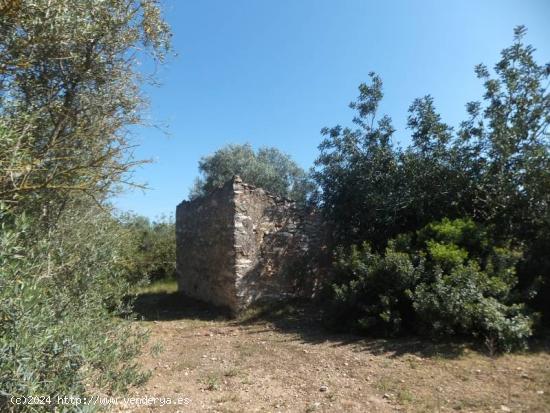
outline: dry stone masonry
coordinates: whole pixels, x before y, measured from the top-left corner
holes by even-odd
[[[185,201],[177,206],[176,215],[177,267],[179,290],[189,296],[220,306],[228,307],[235,314],[258,299],[277,299],[300,294],[295,270],[303,261],[306,253],[316,239],[317,222],[314,214],[307,213],[290,200],[272,195],[261,189],[245,183],[237,176],[222,187],[203,197],[190,201]]]

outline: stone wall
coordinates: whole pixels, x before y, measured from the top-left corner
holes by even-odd
[[[234,236],[234,226],[233,183],[229,182],[225,186],[206,197],[189,202],[185,201],[178,205],[176,211],[176,269],[178,276],[178,286],[179,290],[193,297],[222,306],[234,307],[236,303],[236,298],[234,274],[235,256],[232,247]]]
[[[236,177],[221,188],[204,197],[189,202],[185,201],[178,205],[176,216],[178,289],[188,295],[218,305],[227,307],[235,313],[258,299],[276,299],[298,295],[301,291],[295,271],[303,261],[306,253],[316,238],[316,220],[289,200],[271,195],[262,189],[246,184]]]

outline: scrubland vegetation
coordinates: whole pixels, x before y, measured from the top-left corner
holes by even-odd
[[[392,335],[414,331],[426,334],[472,336],[484,342],[494,351],[525,347],[532,333],[542,334],[549,321],[550,273],[550,152],[549,148],[550,96],[547,89],[550,76],[550,66],[538,64],[533,57],[534,48],[524,43],[525,27],[516,27],[513,45],[503,50],[493,71],[480,64],[474,69],[485,90],[481,101],[467,103],[468,118],[455,129],[445,124],[436,110],[434,100],[429,96],[415,100],[410,107],[408,122],[412,143],[404,149],[391,143],[394,132],[390,117],[377,114],[383,94],[381,78],[372,73],[370,83],[359,86],[360,96],[349,106],[356,110],[355,129],[338,127],[326,128],[313,175],[320,187],[320,206],[334,229],[337,278],[328,294],[331,305],[326,314],[330,322],[364,331]]]
[[[354,127],[337,126],[323,129],[324,138],[319,147],[320,153],[308,178],[287,156],[272,148],[261,149],[256,155],[250,146],[231,145],[202,160],[199,167],[202,174],[190,195],[194,197],[220,186],[235,174],[242,175],[247,182],[264,187],[281,196],[294,196],[302,203],[320,210],[331,230],[330,250],[334,264],[322,295],[323,311],[327,324],[375,335],[394,336],[413,332],[431,336],[474,337],[497,352],[525,348],[529,337],[536,333],[542,333],[549,323],[550,261],[546,251],[550,251],[550,147],[548,126],[550,122],[549,67],[534,61],[534,48],[525,43],[526,27],[515,28],[513,44],[503,51],[493,70],[480,63],[474,70],[486,90],[481,101],[466,103],[468,118],[455,128],[444,123],[431,96],[416,99],[409,108],[408,127],[412,144],[404,148],[395,144],[391,117],[377,113],[383,97],[383,82],[377,74],[370,73],[370,82],[359,85],[359,97],[349,105],[355,112]]]
[[[525,43],[526,28],[517,27],[513,43],[491,70],[482,64],[474,68],[486,91],[479,102],[466,103],[468,118],[455,128],[444,123],[430,95],[413,101],[409,111],[410,146],[402,149],[393,142],[395,132],[390,118],[377,113],[383,96],[382,79],[374,73],[359,88],[359,98],[349,106],[355,110],[354,126],[325,128],[315,167],[307,174],[287,155],[272,147],[255,150],[248,145],[230,145],[200,161],[200,176],[189,197],[204,195],[238,173],[248,182],[320,210],[331,230],[330,250],[332,266],[319,300],[320,320],[326,327],[376,337],[418,336],[473,340],[487,347],[491,355],[528,348],[532,336],[543,336],[550,322],[550,96],[548,92],[550,66],[535,62],[533,48]],[[146,333],[136,324],[132,296],[149,281],[175,278],[175,237],[173,220],[164,217],[155,222],[112,210],[109,198],[123,186],[132,185],[130,172],[140,161],[134,159],[128,127],[140,123],[145,102],[139,89],[146,79],[135,70],[136,60],[146,54],[161,64],[170,52],[170,30],[163,20],[157,0],[0,1],[0,411],[53,411],[53,406],[13,405],[9,399],[16,395],[120,394],[149,377],[136,359],[146,341]],[[155,289],[139,290],[151,294],[174,286],[173,280]],[[204,377],[212,391],[219,383]]]

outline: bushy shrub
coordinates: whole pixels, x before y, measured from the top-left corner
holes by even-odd
[[[366,243],[360,247],[352,246],[347,253],[339,249],[334,265],[335,277],[331,285],[329,317],[333,324],[372,333],[395,334],[412,331],[433,335],[461,335],[470,336],[487,341],[493,349],[506,351],[524,346],[528,337],[532,334],[533,317],[527,312],[525,305],[518,301],[514,289],[517,283],[515,268],[522,252],[494,239],[487,229],[469,219],[444,219],[430,224],[413,234],[404,234],[391,241],[384,253],[374,253]]]
[[[125,231],[128,231],[131,239],[127,249],[128,255],[125,260],[127,272],[136,281],[167,279],[175,278],[176,262],[176,253],[175,224],[172,217],[161,216],[158,220],[152,221],[145,217],[131,214],[126,214],[120,217],[121,223]]]
[[[55,229],[45,236],[36,231],[36,222],[24,216],[14,217],[4,212],[1,217],[0,248],[0,411],[52,411],[54,405],[36,406],[14,405],[9,402],[10,396],[48,395],[53,399],[57,396],[84,396],[88,394],[107,394],[125,389],[128,385],[140,382],[144,377],[133,360],[143,344],[144,334],[131,326],[125,319],[129,309],[122,301],[129,287],[120,258],[124,255],[125,236],[109,214],[91,206],[79,213],[70,210],[60,218]]]
[[[391,245],[383,255],[374,253],[368,244],[364,243],[361,247],[353,246],[346,253],[342,248],[338,251],[335,266],[336,281],[332,283],[332,300],[329,310],[333,324],[343,328],[394,335],[402,331],[405,325],[410,325],[412,312],[412,294],[421,273],[421,266],[414,266],[408,254],[396,251]]]
[[[456,334],[469,335],[481,339],[491,345],[492,349],[498,349],[507,351],[526,346],[526,340],[532,333],[532,320],[525,312],[525,306],[521,304],[506,304],[506,299],[498,298],[507,287],[501,280],[491,280],[489,276],[471,262],[468,266],[459,265],[452,269],[449,274],[438,274],[431,283],[421,283],[416,287],[414,297],[414,308],[423,327],[422,331],[440,335],[452,335]]]
[[[524,346],[526,338],[532,334],[532,319],[526,315],[525,305],[514,302],[513,290],[517,283],[516,266],[522,255],[520,251],[494,239],[485,228],[469,219],[444,220],[431,223],[418,232],[418,247],[421,254],[424,246],[430,265],[430,272],[416,288],[414,296],[414,307],[425,330],[438,334],[455,334],[470,335],[483,339],[493,347],[506,350]]]
[[[404,149],[394,144],[395,130],[390,117],[380,115],[383,92],[381,77],[370,73],[370,81],[359,86],[359,97],[349,105],[356,110],[352,126],[338,126],[322,129],[323,138],[312,175],[320,187],[320,201],[324,215],[332,226],[332,236],[338,245],[348,246],[368,241],[376,252],[383,253],[389,241],[404,233],[413,233],[434,221],[439,228],[426,228],[427,233],[437,230],[437,237],[423,235],[433,240],[421,249],[447,273],[460,264],[464,265],[474,255],[482,259],[490,252],[474,238],[469,242],[468,231],[475,229],[471,223],[463,222],[464,229],[440,220],[444,218],[472,217],[476,222],[484,223],[500,238],[522,246],[524,254],[516,268],[522,290],[540,291],[539,295],[531,294],[522,298],[539,311],[544,312],[544,319],[550,327],[550,262],[548,258],[550,249],[550,151],[549,139],[550,115],[548,80],[550,76],[549,64],[537,62],[534,47],[525,43],[526,27],[519,26],[514,29],[514,43],[502,51],[493,69],[481,64],[475,67],[476,76],[483,82],[484,93],[480,100],[466,103],[467,117],[457,128],[447,124],[437,110],[434,99],[429,95],[414,100],[409,109],[408,123],[411,144]],[[481,262],[481,270],[486,272],[485,263]]]

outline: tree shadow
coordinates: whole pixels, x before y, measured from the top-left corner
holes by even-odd
[[[354,349],[359,352],[365,351],[375,355],[384,355],[391,358],[396,358],[409,355],[425,358],[438,358],[451,359],[459,357],[468,351],[472,350],[488,356],[499,356],[490,353],[489,349],[482,343],[476,342],[468,338],[453,337],[439,337],[435,339],[412,335],[388,338],[372,337],[363,335],[337,332],[327,327],[322,321],[322,309],[317,305],[298,300],[289,300],[282,302],[261,304],[247,311],[232,323],[239,326],[251,326],[269,323],[279,331],[295,335],[300,342],[311,344],[329,344],[335,347],[353,345]],[[529,353],[550,352],[550,337],[540,337],[530,340],[529,347],[525,352]],[[250,334],[254,334],[255,330],[250,330]]]
[[[155,292],[153,293],[143,293],[136,296],[133,305],[134,312],[138,318],[147,321],[167,321],[183,319],[216,320],[224,320],[232,318],[229,310],[211,305],[187,296],[179,292]]]
[[[435,340],[416,336],[409,336],[390,338],[369,337],[362,335],[336,332],[323,324],[321,308],[317,305],[298,299],[293,299],[275,302],[271,301],[255,304],[236,317],[226,308],[216,307],[178,292],[156,292],[139,294],[134,300],[134,311],[140,319],[147,321],[167,321],[188,319],[210,321],[227,321],[231,326],[242,328],[242,334],[258,334],[265,330],[266,324],[282,333],[294,336],[296,341],[313,345],[326,344],[336,347],[352,345],[355,351],[396,358],[410,355],[425,358],[439,358],[450,359],[459,357],[468,350],[473,350],[490,356],[488,349],[480,343],[454,337]],[[540,337],[530,342],[529,353],[550,352],[550,338]]]

